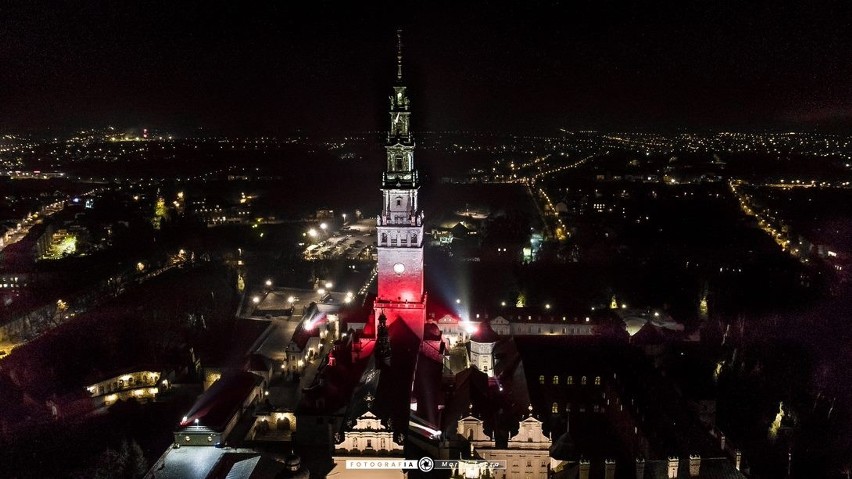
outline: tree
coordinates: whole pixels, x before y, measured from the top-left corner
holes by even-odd
[[[127,450],[125,441],[122,446],[123,452],[121,449],[118,451],[107,448],[99,457],[93,471],[92,477],[95,479],[117,479],[123,477],[124,466],[127,461]]]
[[[146,473],[148,469],[148,465],[143,452],[139,444],[134,440],[132,440],[128,447],[127,461],[124,470],[125,472],[124,477],[131,479],[137,479],[143,477]],[[125,440],[123,447],[127,444]]]
[[[144,476],[147,471],[147,463],[142,450],[138,443],[134,440],[130,441],[124,440],[118,450],[107,449],[102,453],[98,459],[91,476],[96,479],[138,479]]]

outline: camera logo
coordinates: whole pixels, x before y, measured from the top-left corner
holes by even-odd
[[[434,467],[434,462],[431,458],[427,457],[422,457],[418,462],[418,467],[420,471],[425,472],[431,472]]]

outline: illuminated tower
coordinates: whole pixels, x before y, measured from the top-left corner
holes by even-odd
[[[410,129],[410,104],[402,77],[401,34],[398,30],[397,78],[390,101],[390,125],[386,143],[387,161],[382,180],[383,203],[382,210],[377,222],[378,248],[378,295],[375,308],[381,308],[386,315],[389,328],[398,319],[402,318],[413,332],[422,338],[425,319],[426,296],[424,292],[423,269],[423,216],[418,204],[419,180],[413,162],[414,142]]]

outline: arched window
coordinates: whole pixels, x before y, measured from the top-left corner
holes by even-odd
[[[552,405],[552,413],[556,414],[557,413],[559,412],[558,402],[553,402]]]
[[[387,243],[387,233],[382,233],[381,238],[381,243]]]
[[[544,375],[540,375],[539,378],[539,382],[540,384],[544,384],[545,382],[545,377]]]
[[[567,379],[567,384],[569,385],[573,385],[573,376],[568,376]]]
[[[397,197],[396,200],[396,206],[401,206],[402,199],[401,197]]]
[[[601,383],[601,378],[600,376],[596,376],[595,379],[595,385],[598,385],[598,387]]]
[[[554,375],[552,379],[552,384],[557,385],[559,384],[559,377],[558,375]]]
[[[581,380],[581,384],[584,385],[588,384],[587,383],[587,379],[586,376],[582,376]]]
[[[402,156],[396,156],[395,159],[395,166],[397,171],[402,171],[403,169],[403,160]]]

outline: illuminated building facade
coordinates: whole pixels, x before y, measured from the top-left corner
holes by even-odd
[[[517,434],[510,436],[505,447],[498,447],[493,437],[487,434],[484,428],[484,421],[473,416],[467,416],[458,422],[457,433],[469,441],[473,458],[489,461],[484,463],[473,461],[467,464],[462,460],[459,465],[460,476],[477,478],[488,477],[499,479],[519,477],[541,479],[549,478],[551,462],[549,451],[552,445],[552,440],[542,432],[542,422],[535,418],[531,415],[520,421]],[[498,461],[505,462],[505,468],[489,470],[487,474],[481,469],[483,464]]]
[[[414,141],[410,129],[410,103],[405,86],[402,81],[401,41],[398,45],[397,64],[397,81],[390,99],[390,127],[386,141],[387,161],[382,180],[383,205],[381,213],[377,220],[378,267],[378,292],[375,305],[377,318],[382,312],[387,317],[388,327],[401,318],[415,334],[422,339],[425,319],[426,295],[424,291],[423,248],[423,216],[418,203],[419,180],[414,165]]]

